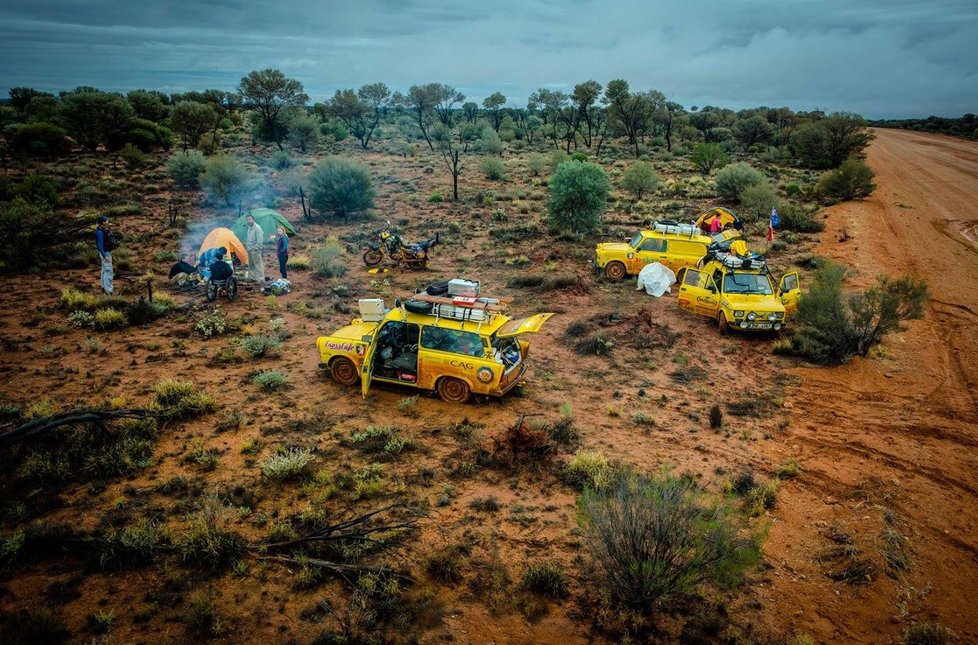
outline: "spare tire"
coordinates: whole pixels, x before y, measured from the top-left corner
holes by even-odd
[[[429,295],[435,296],[439,296],[447,294],[449,281],[445,280],[431,283],[425,288],[425,292]]]
[[[419,314],[430,314],[433,306],[432,303],[414,300],[407,300],[404,304],[405,309],[409,312]]]

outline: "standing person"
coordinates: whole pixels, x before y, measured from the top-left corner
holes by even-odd
[[[289,238],[283,226],[279,225],[277,228],[277,256],[282,279],[287,279],[287,264],[289,253]]]
[[[263,288],[265,279],[262,250],[264,239],[264,232],[261,227],[257,224],[253,216],[249,214],[246,217],[247,226],[246,248],[249,258],[249,268],[251,272],[251,277]]]
[[[101,287],[104,293],[110,295],[114,293],[113,281],[114,275],[111,252],[113,244],[111,239],[110,230],[110,225],[106,216],[102,215],[97,218],[96,240],[97,249],[101,259]]]

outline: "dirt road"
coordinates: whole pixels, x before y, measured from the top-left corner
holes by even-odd
[[[927,280],[931,296],[925,319],[911,323],[907,332],[889,338],[878,356],[833,369],[801,367],[793,371],[801,379],[792,399],[802,421],[792,427],[793,436],[778,446],[799,459],[806,471],[799,486],[786,495],[771,531],[767,552],[779,562],[769,598],[796,629],[828,642],[887,642],[914,621],[938,622],[953,629],[966,643],[978,639],[978,612],[974,600],[978,579],[978,385],[974,334],[978,313],[978,143],[896,130],[878,130],[867,155],[879,186],[870,199],[832,208],[818,253],[849,265],[853,286],[866,287],[879,275],[911,274]],[[823,575],[828,564],[813,561],[847,539],[864,553],[900,561],[892,545],[902,544],[913,562],[904,572],[897,566],[878,572],[876,582],[844,592]]]

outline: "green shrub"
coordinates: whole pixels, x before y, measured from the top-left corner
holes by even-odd
[[[744,573],[760,560],[758,538],[740,536],[741,528],[728,504],[722,500],[709,499],[691,480],[666,475],[655,479],[636,476],[625,478],[604,490],[586,491],[581,498],[580,506],[588,550],[605,593],[614,605],[648,611],[671,598],[696,592],[702,583],[733,585],[740,582]]]
[[[270,479],[278,481],[284,481],[301,479],[308,476],[313,456],[310,450],[304,448],[292,447],[269,455],[261,462],[260,467],[262,474]]]
[[[821,197],[846,201],[868,197],[875,190],[874,173],[867,163],[859,159],[851,158],[844,161],[840,167],[824,174],[820,179],[818,185],[818,192]]]
[[[315,166],[308,178],[310,205],[324,217],[330,215],[343,218],[350,217],[366,212],[373,206],[375,191],[372,182],[369,168],[351,159],[332,157],[323,160]]]
[[[594,231],[600,227],[602,214],[612,188],[609,180],[603,168],[597,164],[575,161],[561,163],[549,182],[550,198],[548,202],[548,222],[554,229],[582,233]]]
[[[137,169],[145,165],[148,156],[137,147],[131,143],[126,143],[120,152],[120,157],[126,165],[128,169],[133,170]]]
[[[211,396],[199,389],[197,385],[192,382],[172,378],[162,380],[154,386],[155,406],[165,414],[179,418],[211,412],[216,408],[216,402]]]
[[[538,176],[547,168],[548,160],[544,155],[538,154],[532,154],[528,160],[528,166],[530,173],[534,176]]]
[[[103,568],[116,568],[150,564],[169,543],[169,537],[164,528],[152,521],[143,520],[135,524],[127,525],[121,528],[110,528],[99,541],[99,563]]]
[[[543,561],[529,564],[522,574],[521,585],[524,589],[541,594],[551,599],[556,600],[566,597],[568,593],[568,586],[566,577],[560,564],[554,561]]]
[[[860,157],[873,136],[866,128],[866,121],[857,115],[848,113],[834,113],[828,117],[798,127],[791,133],[790,144],[792,150],[804,165],[814,168],[834,168],[839,166],[850,157]]]
[[[796,459],[792,458],[789,458],[774,471],[774,475],[779,479],[783,480],[796,478],[802,474],[802,470]]]
[[[716,185],[718,194],[724,199],[732,201],[739,199],[741,194],[747,187],[765,182],[765,176],[761,172],[742,162],[725,165],[716,175]]]
[[[615,345],[614,341],[609,337],[599,331],[577,342],[574,347],[575,351],[579,354],[584,355],[589,355],[608,356],[613,352]]]
[[[287,384],[287,379],[285,375],[277,371],[264,371],[255,375],[252,380],[259,388],[265,391],[274,391],[284,388]]]
[[[10,138],[10,148],[12,153],[20,155],[31,155],[49,157],[63,154],[69,151],[69,144],[66,131],[59,127],[42,122],[16,126]]]
[[[228,325],[225,317],[221,311],[219,306],[215,306],[212,310],[205,312],[195,325],[195,330],[205,338],[209,338],[221,335],[225,333]]]
[[[709,174],[714,169],[723,167],[729,162],[729,157],[723,145],[715,142],[697,144],[694,149],[691,159],[699,171],[704,174]]]
[[[206,168],[206,161],[203,154],[196,150],[190,150],[173,154],[168,160],[166,169],[168,174],[179,188],[190,190],[198,188],[200,184],[199,178]]]
[[[313,270],[316,275],[322,278],[328,278],[339,277],[343,275],[347,272],[347,267],[342,258],[344,251],[342,244],[335,238],[331,237],[326,239],[322,245],[311,250],[311,265]]]
[[[824,223],[803,210],[803,209],[792,204],[787,204],[779,208],[780,224],[780,230],[797,232],[802,233],[814,233],[824,231]]]
[[[60,298],[60,303],[63,308],[73,310],[80,310],[89,311],[95,309],[99,303],[98,297],[93,294],[80,291],[72,287],[67,287],[62,290]]]
[[[30,174],[22,181],[12,188],[12,193],[13,197],[19,197],[32,204],[44,206],[56,206],[58,202],[58,191],[57,187],[53,181],[47,177],[37,174]]]
[[[296,163],[286,151],[277,151],[270,157],[270,166],[276,169],[281,170],[292,168]]]
[[[96,310],[94,317],[94,324],[97,329],[104,330],[109,330],[122,328],[129,323],[125,314],[113,308],[101,308]]]
[[[479,140],[477,146],[480,151],[490,155],[497,155],[502,152],[503,146],[499,136],[491,127],[484,127]]]
[[[480,162],[480,168],[488,180],[499,181],[505,179],[505,165],[499,158],[493,157],[484,157]]]
[[[77,310],[68,315],[68,319],[69,323],[78,328],[87,328],[95,326],[95,317],[89,312],[82,310]]]
[[[386,426],[368,426],[365,430],[353,434],[350,441],[353,446],[368,454],[382,453],[389,458],[393,459],[412,447],[412,442],[400,436],[396,429]]]
[[[258,334],[247,337],[241,341],[241,347],[254,358],[260,358],[277,354],[280,346],[281,342],[278,338],[264,334]]]
[[[846,362],[854,356],[866,356],[871,348],[880,343],[886,334],[899,329],[902,321],[922,318],[927,296],[927,287],[923,281],[907,276],[899,278],[879,277],[876,285],[863,293],[845,296],[842,289],[844,267],[827,262],[815,272],[812,286],[799,302],[794,332],[787,346],[779,348],[779,352],[799,355],[814,363],[832,365]]]
[[[779,200],[774,187],[769,181],[765,180],[759,183],[747,186],[740,192],[739,199],[741,206],[739,212],[744,215],[746,220],[766,220],[770,215],[772,210],[779,205]]]
[[[925,622],[923,623],[917,623],[905,629],[902,635],[903,645],[948,645],[956,640],[955,634],[949,629],[938,624]]]
[[[225,568],[240,558],[248,544],[239,533],[228,529],[230,510],[225,507],[216,496],[203,499],[200,510],[189,516],[187,529],[177,542],[177,546],[184,560],[213,569]]]
[[[604,488],[608,483],[609,479],[610,467],[607,459],[602,452],[583,450],[577,452],[566,466],[562,469],[562,476],[567,482],[579,490]]]
[[[238,205],[252,187],[249,172],[242,163],[232,156],[226,155],[217,155],[207,160],[201,183],[212,202],[221,203],[228,207]]]
[[[429,197],[427,201],[430,203],[440,203],[444,202],[444,197],[441,193],[435,192],[437,193],[432,193]]]
[[[650,163],[641,161],[637,161],[628,168],[623,175],[621,181],[621,188],[631,193],[636,201],[641,200],[646,193],[652,193],[659,189],[662,183]]]
[[[308,255],[300,252],[298,253],[290,253],[287,263],[288,269],[302,270],[310,269],[312,262],[312,258]]]

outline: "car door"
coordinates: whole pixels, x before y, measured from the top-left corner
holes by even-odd
[[[367,344],[361,367],[361,381],[362,397],[366,398],[371,382],[373,370],[373,360],[377,343],[377,335],[376,332]],[[370,337],[364,337],[363,340],[366,341]]]
[[[687,268],[681,272],[682,278],[680,285],[678,301],[680,308],[697,314],[715,317],[719,304],[717,290],[713,278],[702,270]]]
[[[785,308],[785,313],[786,317],[793,316],[796,311],[800,297],[800,280],[797,272],[792,272],[782,276],[779,286],[781,301]]]
[[[669,242],[663,238],[650,237],[643,240],[639,246],[637,254],[640,261],[637,272],[646,265],[655,262],[666,264],[668,259],[668,254]]]

